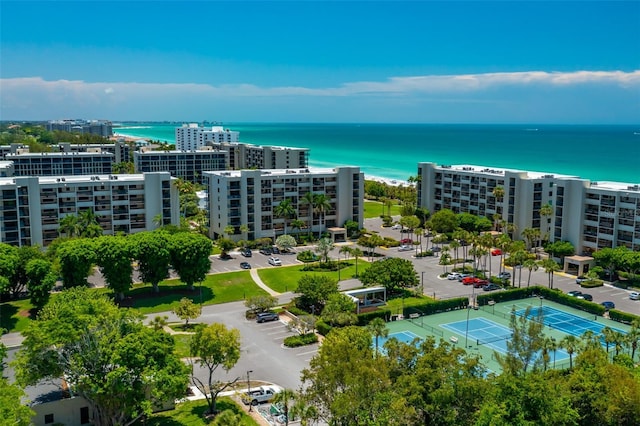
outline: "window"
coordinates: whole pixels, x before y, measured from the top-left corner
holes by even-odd
[[[46,424],[50,424],[54,423],[54,414],[46,414],[44,417],[44,423]]]
[[[80,422],[81,424],[85,424],[90,423],[89,414],[89,408],[87,407],[82,407],[80,410]]]

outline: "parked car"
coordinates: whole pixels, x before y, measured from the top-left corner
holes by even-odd
[[[503,279],[510,279],[511,277],[511,273],[506,271],[503,271],[497,275],[498,278]]]
[[[577,298],[589,301],[593,301],[593,299],[592,295],[584,293],[583,293],[579,295],[578,294]]]
[[[256,389],[252,389],[250,392],[246,392],[241,398],[245,406],[250,404],[254,406],[263,403],[271,401],[277,393],[275,389],[268,387],[263,386]]]
[[[472,276],[471,274],[461,273],[463,274],[459,274],[459,276],[458,280],[461,281],[465,278],[469,277],[473,277]]]
[[[252,253],[250,249],[246,248],[247,249],[242,250],[241,254],[245,257],[252,257]]]
[[[399,224],[396,224],[391,227],[392,230],[401,230],[402,228],[403,227]]]
[[[483,287],[489,284],[489,281],[487,280],[481,279],[477,279],[473,284],[474,289],[475,288],[478,288]]]
[[[640,300],[640,292],[634,292],[636,291],[629,293],[629,298],[632,300]]]
[[[413,249],[413,247],[408,245],[402,245],[398,247],[398,251],[412,251]]]
[[[414,242],[411,239],[407,238],[403,239],[399,242],[403,245],[410,245]]]
[[[601,303],[601,305],[607,310],[615,309],[615,306],[614,302],[610,301],[606,301]]]
[[[580,284],[589,280],[590,279],[584,276],[578,276],[576,279],[576,283],[579,284]]]
[[[247,262],[241,262],[240,265],[241,268],[244,269],[251,269],[251,265]]]
[[[281,260],[277,257],[273,257],[273,256],[269,258],[268,263],[273,266],[280,266],[282,265]]]
[[[272,254],[281,254],[281,253],[280,249],[276,246],[274,246],[271,248]]]
[[[465,285],[470,285],[474,283],[476,279],[475,277],[469,276],[462,279],[462,283]]]
[[[263,247],[258,251],[262,254],[267,255],[271,255],[272,253],[272,251],[270,247]]]
[[[266,313],[261,313],[257,314],[256,318],[256,322],[259,323],[274,321],[280,320],[278,314],[271,312],[264,312]]]
[[[461,279],[461,274],[457,273],[449,273],[447,277],[448,280],[457,280]]]
[[[491,255],[494,256],[498,256],[502,255],[502,253],[501,249],[494,249],[491,251]]]
[[[580,291],[575,290],[577,291],[570,291],[566,294],[569,296],[576,297],[581,295],[583,293]]]
[[[498,285],[494,283],[489,283],[483,287],[483,291],[489,291],[498,290],[502,288]]]

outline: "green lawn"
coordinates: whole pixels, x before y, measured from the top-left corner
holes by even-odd
[[[187,286],[177,279],[166,280],[161,283],[159,294],[153,294],[151,286],[136,285],[127,295],[130,301],[129,306],[139,309],[143,314],[170,311],[182,297],[188,297],[196,303],[207,305],[218,304],[243,300],[249,297],[259,295],[268,295],[265,291],[259,288],[251,279],[249,271],[237,271],[233,272],[208,275],[201,285],[196,283],[194,291],[187,290]]]
[[[364,218],[366,219],[380,217],[382,213],[383,206],[381,202],[377,201],[369,200],[364,200]],[[394,203],[391,207],[391,216],[400,215],[400,205],[394,202]],[[388,208],[384,207],[385,213],[387,213],[387,209]]]
[[[189,346],[192,338],[192,334],[176,334],[172,335],[174,339],[176,344],[175,351],[176,355],[181,358],[186,358],[190,356],[190,350]]]
[[[304,275],[309,274],[321,274],[331,276],[338,281],[338,272],[322,272],[302,271],[303,265],[294,265],[296,266],[258,269],[258,273],[262,281],[268,286],[275,291],[282,293],[289,291],[296,291],[299,279]],[[340,275],[341,280],[350,279],[355,275],[355,260],[351,259],[345,262],[351,265],[340,270]],[[362,274],[369,266],[368,262],[364,261],[360,258],[358,261],[358,274]]]
[[[24,330],[30,321],[30,317],[33,313],[33,305],[31,304],[29,299],[6,302],[0,304],[0,329],[5,329],[10,332],[20,332]]]
[[[206,400],[200,400],[196,401],[190,401],[178,404],[175,409],[151,415],[143,425],[152,426],[204,426],[210,424],[203,419],[203,415],[207,408]],[[217,409],[221,412],[227,409],[231,409],[237,414],[241,414],[242,418],[239,426],[257,426],[258,424],[239,407],[234,401],[227,397],[221,397],[217,403]],[[143,423],[140,421],[134,424],[141,426]]]

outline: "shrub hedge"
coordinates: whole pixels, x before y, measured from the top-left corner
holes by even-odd
[[[298,347],[310,344],[316,343],[319,339],[315,333],[309,333],[301,335],[290,336],[284,339],[284,345],[287,347]]]
[[[459,298],[441,300],[429,300],[422,304],[405,307],[402,314],[406,317],[416,313],[423,315],[429,315],[442,312],[460,309],[465,309],[468,305],[468,297],[461,297]]]
[[[589,280],[581,283],[580,286],[584,288],[591,288],[600,287],[604,285],[604,282],[601,280]]]
[[[333,327],[325,322],[321,319],[320,319],[316,321],[315,326],[317,332],[322,335],[325,336],[333,329]]]
[[[379,309],[374,311],[365,313],[358,314],[358,326],[365,326],[371,321],[375,318],[381,318],[385,320],[385,321],[389,321],[391,317],[391,311],[387,309]]]
[[[526,288],[517,288],[496,293],[478,296],[477,301],[479,305],[484,306],[491,300],[495,301],[496,303],[527,298],[536,295],[540,295],[547,299],[560,304],[582,310],[597,315],[604,315],[605,309],[602,305],[567,295],[556,289],[551,289],[539,286]]]
[[[623,312],[618,310],[613,309],[609,311],[609,315],[610,319],[623,323],[627,324],[631,324],[634,320],[640,320],[640,316],[635,315],[630,313]]]

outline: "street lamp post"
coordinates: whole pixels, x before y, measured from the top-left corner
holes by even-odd
[[[421,288],[420,295],[422,296],[424,293],[424,275],[425,271],[422,271],[421,274]]]
[[[250,373],[254,372],[252,371],[254,370],[248,370],[247,373],[247,386],[248,390],[247,390],[249,398],[250,398],[249,408],[249,412],[253,411],[252,410],[251,392],[250,383]]]

